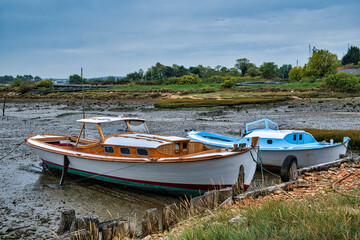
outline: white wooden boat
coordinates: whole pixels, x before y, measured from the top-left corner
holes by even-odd
[[[144,119],[135,118],[113,117],[97,117],[78,120],[83,125],[77,137],[62,135],[34,135],[26,138],[26,142],[47,166],[59,169],[74,174],[143,189],[164,191],[177,194],[199,194],[210,189],[232,186],[236,182],[241,164],[245,174],[244,183],[245,188],[251,183],[257,164],[252,160],[252,156],[257,156],[252,148],[247,147],[235,150],[207,148],[203,143],[192,140],[188,138],[150,134]],[[98,136],[98,140],[81,137],[85,128],[88,135],[93,133]],[[89,127],[95,127],[95,132],[90,132]]]

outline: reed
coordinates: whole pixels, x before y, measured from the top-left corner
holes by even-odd
[[[312,134],[317,141],[321,141],[325,140],[326,141],[331,141],[329,140],[333,138],[334,142],[342,142],[344,137],[350,137],[351,139],[349,143],[351,149],[355,150],[359,150],[360,148],[360,130],[339,130],[323,129],[319,129],[305,128],[307,129],[302,129],[311,134]]]
[[[260,104],[273,103],[283,101],[285,101],[289,98],[280,96],[274,96],[276,97],[260,98],[247,98],[225,99],[193,99],[189,98],[173,99],[168,99],[160,101],[155,103],[155,107],[164,108],[187,108],[204,107],[227,106],[232,106],[246,104]]]
[[[360,215],[358,209],[360,202],[360,191],[358,190],[351,196],[347,196],[336,193],[332,193],[325,196],[319,194],[314,197],[304,199],[302,202],[295,201],[273,200],[269,200],[265,202],[260,206],[251,205],[245,208],[236,207],[223,209],[213,213],[207,217],[198,218],[186,224],[184,228],[170,236],[170,239],[359,239],[360,235]],[[228,221],[235,216],[239,216],[236,222]]]

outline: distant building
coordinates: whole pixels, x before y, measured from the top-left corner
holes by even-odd
[[[360,74],[360,69],[344,69],[338,68],[337,71],[340,72],[344,72],[348,74],[351,73]]]
[[[64,85],[68,84],[68,80],[66,79],[53,79],[53,83],[57,85]]]

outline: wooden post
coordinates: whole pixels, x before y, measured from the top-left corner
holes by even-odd
[[[64,154],[63,168],[61,177],[59,185],[62,186],[64,181],[65,176],[68,170],[68,167],[70,163],[68,157],[65,155]]]
[[[244,168],[242,164],[239,169],[238,177],[236,182],[234,186],[233,184],[232,191],[232,195],[234,199],[237,195],[238,195],[244,192],[244,176],[245,178]]]
[[[157,233],[159,230],[159,223],[157,214],[157,210],[156,208],[152,208],[145,211],[145,216],[143,217],[142,224],[142,236],[145,237],[148,235],[150,235],[152,233]]]
[[[71,209],[72,210],[63,211],[61,214],[61,219],[60,226],[57,232],[61,235],[71,230],[72,225],[75,224],[76,217],[75,216],[75,210]]]
[[[1,115],[5,116],[5,107],[6,101],[6,97],[5,95],[4,99],[2,112],[3,114]]]

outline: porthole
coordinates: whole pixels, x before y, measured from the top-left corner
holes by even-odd
[[[273,142],[270,138],[268,141],[267,139],[267,144],[272,144]]]
[[[299,140],[302,140],[302,134],[299,135]]]
[[[127,147],[120,147],[120,153],[123,155],[130,155],[131,153],[130,149]]]
[[[296,141],[297,137],[296,138],[296,134],[293,135],[293,140]]]
[[[144,148],[137,148],[136,152],[137,150],[137,155],[140,156],[146,156],[144,157],[149,156],[148,150]]]
[[[104,148],[106,153],[110,154],[114,154],[114,148],[111,146],[105,146]]]

